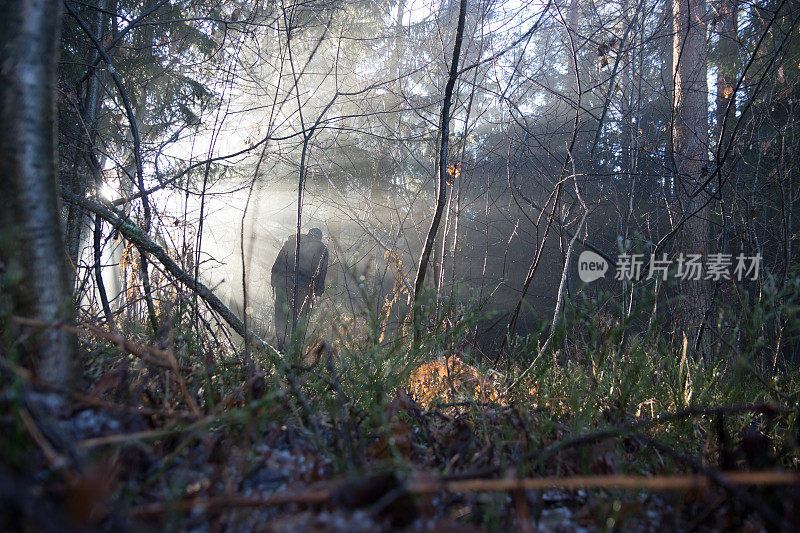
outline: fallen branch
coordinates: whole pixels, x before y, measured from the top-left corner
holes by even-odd
[[[660,491],[697,489],[717,486],[707,475],[644,476],[608,475],[604,476],[585,476],[533,478],[475,479],[452,481],[414,482],[407,486],[406,493],[418,495],[445,492],[502,492],[530,490],[565,489],[612,489]],[[156,502],[142,505],[129,510],[130,515],[140,517],[160,516],[170,512],[208,512],[235,507],[264,507],[291,504],[317,504],[331,502],[341,489],[325,488],[300,492],[289,492],[262,497],[229,496],[193,499],[168,503]],[[800,473],[783,471],[765,471],[743,472],[736,471],[717,474],[730,486],[767,486],[800,484]]]
[[[27,409],[23,407],[19,411],[19,415],[29,434],[43,454],[52,468],[57,469],[62,468],[66,463],[65,458],[52,447],[34,421]]]
[[[237,334],[258,346],[270,357],[272,363],[281,370],[289,385],[293,394],[309,416],[311,412],[307,399],[299,387],[290,369],[277,349],[245,327],[243,321],[218,299],[212,290],[185,271],[169,256],[165,250],[153,241],[124,215],[97,201],[78,196],[62,190],[62,197],[66,202],[75,204],[97,215],[111,224],[123,237],[134,245],[141,254],[149,254],[160,262],[168,273],[176,280],[195,293],[233,329]]]
[[[646,435],[634,435],[635,438],[647,445],[671,457],[705,476],[709,481],[718,486],[734,498],[742,501],[765,520],[770,526],[776,530],[784,529],[781,518],[774,513],[769,507],[764,505],[748,493],[737,489],[734,485],[719,472],[710,467],[705,465],[699,460],[679,451],[668,445]]]
[[[170,275],[176,280],[194,292],[227,322],[235,332],[244,338],[246,334],[252,339],[272,352],[279,355],[278,351],[256,335],[250,332],[246,332],[243,322],[206,286],[182,269],[167,253],[164,249],[152,241],[141,229],[119,214],[99,202],[86,198],[82,198],[67,192],[62,192],[62,196],[66,202],[75,204],[99,216],[110,224],[142,253],[150,255],[159,261]]]
[[[553,477],[516,479],[477,479],[443,482],[425,482],[412,484],[408,491],[414,494],[428,494],[442,491],[451,492],[473,492],[560,489],[641,489],[657,491],[666,490],[680,490],[711,487],[715,484],[705,475],[690,475],[656,476],[652,477],[624,475]],[[731,485],[761,486],[766,485],[788,485],[800,483],[800,473],[783,471],[766,471],[744,472],[735,472],[719,473],[719,477]]]

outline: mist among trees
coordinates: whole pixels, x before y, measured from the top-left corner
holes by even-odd
[[[5,530],[429,530],[718,529],[787,530],[799,510],[800,258],[794,246],[800,227],[800,5],[790,0],[610,0],[395,0],[383,1],[145,0],[4,0],[0,2],[0,407],[0,526]]]

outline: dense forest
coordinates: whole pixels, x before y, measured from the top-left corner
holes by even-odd
[[[786,0],[0,0],[0,531],[663,531],[790,531],[800,520],[800,251],[793,246],[800,234],[800,44],[800,2]]]

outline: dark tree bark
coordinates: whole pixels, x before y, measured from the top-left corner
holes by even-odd
[[[705,182],[708,176],[708,113],[706,21],[706,0],[675,0],[673,6],[673,28],[674,102],[673,133],[677,196],[679,203],[679,216],[687,219],[680,232],[679,251],[685,254],[707,254],[710,239],[709,212]],[[693,344],[696,339],[709,303],[709,294],[707,283],[701,280],[690,280],[683,283],[682,291],[686,301],[686,311],[683,315],[682,330]]]
[[[669,123],[670,127],[666,128],[664,157],[662,162],[666,176],[664,188],[664,194],[668,203],[672,203],[674,192],[672,181],[674,174],[674,149],[672,121],[674,86],[673,50],[673,42],[674,38],[672,34],[673,20],[673,0],[663,0],[662,9],[662,15],[664,19],[664,27],[662,32],[664,41],[662,52],[662,61],[661,76],[664,90],[667,100],[665,121]]]
[[[95,280],[100,298],[105,318],[107,324],[112,324],[113,320],[113,316],[102,276],[102,248],[101,244],[102,234],[102,220],[99,215],[95,217],[93,236],[94,266]]]
[[[129,96],[113,66],[111,59],[100,40],[101,37],[96,34],[83,19],[69,0],[64,0],[68,12],[78,23],[93,45],[96,51],[106,64],[108,73],[113,81],[122,100],[129,123],[131,136],[133,143],[133,152],[132,156],[136,169],[136,184],[139,189],[141,197],[145,232],[149,232],[151,228],[152,215],[147,192],[144,181],[139,132],[138,128],[139,118],[132,108]],[[140,276],[149,319],[153,332],[157,333],[159,329],[152,294],[149,276],[147,258],[142,256],[140,260]],[[152,55],[154,30],[151,25],[146,25],[144,33],[145,50]],[[165,2],[161,2],[153,6],[149,6],[145,13],[149,13]],[[144,97],[136,108],[144,110]],[[80,238],[80,228],[77,234]]]
[[[100,172],[96,159],[97,155],[94,146],[97,134],[97,119],[102,98],[102,87],[103,69],[88,69],[86,77],[88,79],[83,92],[81,108],[74,111],[81,114],[80,120],[86,129],[79,127],[76,132],[82,140],[74,149],[72,168],[66,177],[62,176],[62,183],[72,194],[83,196],[93,187],[99,190]],[[82,209],[72,205],[66,205],[66,249],[71,264],[77,266],[79,262],[87,218]],[[92,23],[94,36],[103,36],[106,23],[107,0],[95,0],[96,11]],[[88,58],[88,64],[95,64],[101,56],[93,49]],[[75,270],[68,269],[71,287],[75,288]]]
[[[65,267],[65,250],[59,225],[55,163],[55,89],[61,7],[60,0],[0,0],[0,135],[0,260],[2,264],[2,286],[12,313],[49,322],[69,319],[72,306]],[[58,329],[47,329],[38,336],[32,346],[36,372],[42,378],[63,386],[69,380],[71,364],[70,344],[65,332]]]
[[[724,142],[729,141],[731,126],[727,127],[725,132],[719,131],[725,120],[726,113],[733,118],[736,112],[736,104],[733,95],[737,74],[737,62],[736,58],[738,25],[737,19],[738,9],[736,0],[721,0],[720,7],[720,14],[722,21],[719,36],[718,54],[720,58],[718,68],[717,80],[716,113],[718,134],[721,134],[720,140]]]

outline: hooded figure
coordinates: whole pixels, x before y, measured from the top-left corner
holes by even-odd
[[[279,348],[283,351],[288,335],[292,330],[292,322],[296,309],[298,330],[302,331],[305,327],[309,311],[313,306],[317,297],[321,295],[325,287],[325,281],[328,265],[328,249],[322,242],[322,231],[318,228],[313,228],[305,235],[300,235],[300,249],[297,273],[297,302],[293,301],[295,278],[295,257],[296,235],[291,236],[284,244],[271,270],[271,282],[275,297],[275,327]]]

